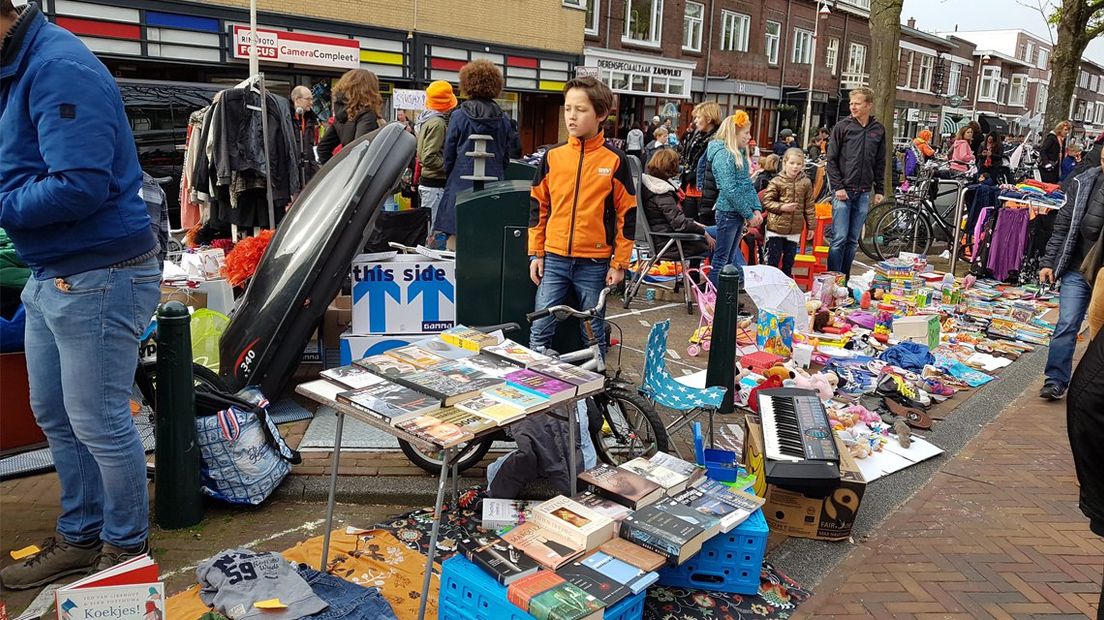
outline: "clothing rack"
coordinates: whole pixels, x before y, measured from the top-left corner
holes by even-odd
[[[265,157],[265,180],[269,222],[270,226],[275,230],[275,213],[271,174],[271,152],[269,142],[267,111],[267,94],[264,73],[258,72],[236,85],[234,89],[248,89],[260,95],[260,106],[246,105],[247,109],[261,112],[263,149]],[[234,242],[239,241],[238,225],[231,225],[231,235]],[[260,231],[260,227],[254,227],[253,233],[256,237]]]

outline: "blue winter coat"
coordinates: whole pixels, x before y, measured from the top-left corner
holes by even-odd
[[[157,243],[140,191],[142,175],[133,138],[118,88],[108,70],[76,36],[47,20],[35,3],[30,3],[6,42],[0,58],[0,226],[7,231],[17,251],[39,280],[67,276],[120,263],[153,250]]]
[[[509,162],[509,153],[511,145],[517,138],[510,120],[496,103],[490,100],[472,99],[464,102],[451,113],[444,150],[445,168],[448,178],[445,193],[439,206],[435,229],[451,235],[456,233],[456,198],[459,193],[473,187],[473,182],[460,177],[473,174],[474,160],[465,154],[475,150],[475,143],[468,138],[472,135],[489,135],[495,139],[487,145],[487,150],[495,155],[494,159],[486,159],[485,175],[504,179],[504,171]]]
[[[755,211],[761,211],[762,207],[747,168],[737,167],[733,155],[720,140],[713,140],[708,145],[706,155],[718,188],[718,196],[715,208],[719,210],[738,213],[745,219],[750,219]]]

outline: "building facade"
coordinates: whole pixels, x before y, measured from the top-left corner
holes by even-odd
[[[931,130],[937,144],[941,143],[944,108],[948,103],[963,104],[959,94],[963,69],[972,66],[972,61],[957,55],[958,46],[950,40],[917,30],[915,21],[910,19],[908,25],[902,25],[900,44],[899,67],[893,123],[895,141],[899,144],[906,144],[923,129]]]
[[[1071,118],[1074,123],[1074,137],[1086,143],[1096,138],[1104,129],[1104,66],[1082,58],[1071,105]]]

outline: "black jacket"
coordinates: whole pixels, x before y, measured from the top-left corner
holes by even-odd
[[[1099,165],[1077,176],[1070,185],[1070,190],[1066,198],[1066,204],[1057,213],[1052,234],[1048,241],[1045,255],[1041,263],[1043,267],[1053,269],[1055,278],[1060,278],[1066,271],[1079,269],[1081,264],[1073,264],[1072,257],[1085,256],[1099,237],[1104,225],[1104,200],[1100,199],[1099,192],[1093,190],[1102,174]],[[1100,179],[1098,183],[1104,183],[1104,179]]]
[[[1074,372],[1067,397],[1067,417],[1068,435],[1080,489],[1080,508],[1090,521],[1090,527],[1096,535],[1104,536],[1104,456],[1104,331],[1093,339]]]
[[[293,138],[296,146],[296,157],[305,174],[305,180],[309,180],[319,168],[314,149],[318,127],[318,121],[313,111],[308,110],[302,115],[292,115]]]
[[[886,158],[886,130],[872,115],[866,126],[862,126],[852,117],[847,117],[836,124],[831,133],[829,140],[827,163],[828,176],[831,189],[835,191],[839,189],[865,191],[872,191],[876,194],[884,194],[884,170]]]
[[[327,163],[333,156],[334,152],[338,145],[346,146],[358,138],[380,128],[380,119],[374,110],[364,110],[354,119],[348,119],[344,98],[335,98],[334,107],[334,115],[332,124],[325,132],[318,145],[319,161],[323,164]]]
[[[681,161],[684,170],[681,175],[680,182],[682,187],[698,186],[696,177],[699,159],[705,154],[708,143],[715,135],[717,128],[715,127],[711,130],[706,132],[694,131],[682,144],[680,149]]]
[[[685,233],[701,235],[705,233],[705,226],[685,215],[679,204],[678,191],[670,181],[645,174],[641,178],[640,190],[649,229],[654,234],[658,234],[655,243],[660,251],[669,240],[662,233]],[[702,240],[682,241],[683,252],[686,257],[702,256],[708,253],[708,244]],[[673,245],[661,258],[667,260],[680,260],[677,247]]]
[[[1040,176],[1043,182],[1052,183],[1058,183],[1061,171],[1061,163],[1065,156],[1064,142],[1060,142],[1056,134],[1052,131],[1045,138],[1039,151],[1039,166]]]

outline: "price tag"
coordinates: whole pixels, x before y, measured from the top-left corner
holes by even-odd
[[[254,607],[261,609],[285,609],[288,607],[277,598],[255,602]]]
[[[40,552],[40,548],[34,544],[20,549],[11,551],[10,554],[13,559],[18,561],[36,554]]]

